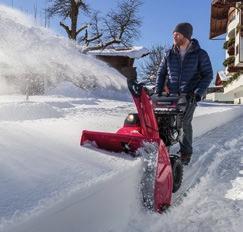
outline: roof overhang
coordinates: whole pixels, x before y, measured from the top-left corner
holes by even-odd
[[[233,0],[213,0],[211,4],[211,9],[210,28],[210,33],[209,38],[212,39],[216,37],[225,33],[226,33],[227,29],[228,17],[228,12],[230,7],[235,6],[236,2],[240,2],[241,1]]]
[[[128,57],[132,59],[138,59],[145,56],[149,54],[150,52],[149,50],[143,47],[133,47],[129,48],[109,48],[97,50],[89,51],[88,54],[98,56],[110,56],[112,57],[117,56],[124,57]]]

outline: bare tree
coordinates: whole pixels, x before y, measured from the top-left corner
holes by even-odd
[[[46,9],[48,13],[49,17],[51,17],[57,15],[63,18],[63,20],[69,18],[71,22],[71,26],[67,26],[63,21],[60,22],[60,26],[62,26],[65,30],[68,35],[69,39],[76,40],[79,33],[84,30],[88,27],[88,23],[83,25],[78,29],[78,17],[81,10],[84,13],[88,14],[90,11],[89,5],[86,2],[86,0],[49,0],[50,6]]]
[[[111,45],[117,44],[121,44],[125,46],[130,46],[134,40],[140,36],[139,29],[141,25],[142,21],[138,15],[139,10],[142,4],[142,0],[123,0],[118,3],[116,10],[110,10],[104,18],[95,17],[92,23],[93,29],[93,38],[97,38],[91,41],[93,42],[83,51],[88,51],[92,50],[103,49]]]
[[[142,4],[142,0],[119,0],[116,10],[110,10],[105,17],[101,17],[99,12],[95,11],[91,14],[90,6],[86,3],[86,0],[49,0],[50,5],[46,8],[49,18],[56,15],[62,17],[63,20],[60,23],[67,33],[69,38],[74,40],[78,40],[79,43],[84,46],[83,52],[86,52],[90,50],[103,49],[110,45],[117,44],[122,44],[126,46],[130,46],[134,39],[138,38],[140,34],[139,32],[139,28],[141,25],[141,20],[138,14],[140,7]],[[84,23],[78,30],[78,16],[81,11],[85,14],[90,17],[89,23]],[[64,24],[64,20],[68,18],[71,22],[70,26]],[[81,36],[78,36],[80,32],[83,32]]]
[[[100,16],[100,12],[99,11],[95,11],[91,16],[90,22],[89,26],[85,29],[85,34],[78,39],[78,42],[86,47],[86,48],[90,46],[91,42],[93,44],[101,44],[102,42],[101,38],[103,35],[103,33],[100,28],[99,24],[102,19]]]
[[[110,11],[107,15],[106,19],[105,20],[106,30],[106,35],[107,39],[112,38],[113,41],[122,43],[122,44],[126,46],[127,45],[129,46],[133,40],[138,38],[140,34],[138,29],[141,25],[141,20],[138,15],[138,13],[139,9],[142,4],[142,0],[125,0],[123,1],[118,3],[118,10],[116,11]]]
[[[157,73],[158,69],[163,57],[165,54],[166,47],[164,46],[159,45],[157,46],[153,46],[150,52],[150,53],[142,64],[141,67],[141,73],[140,73],[143,79],[147,79],[153,82],[156,80]]]

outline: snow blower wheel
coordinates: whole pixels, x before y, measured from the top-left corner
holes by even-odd
[[[181,161],[178,156],[170,156],[172,170],[173,178],[173,188],[172,192],[174,193],[177,192],[180,187],[182,183],[183,175],[183,166]]]

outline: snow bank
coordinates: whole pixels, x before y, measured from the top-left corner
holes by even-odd
[[[0,44],[1,48],[0,53],[0,81],[13,87],[14,83],[18,86],[15,79],[21,80],[25,80],[29,78],[37,78],[44,79],[45,83],[55,83],[61,80],[70,80],[76,82],[83,89],[97,89],[105,95],[107,90],[117,91],[127,93],[126,79],[119,72],[111,68],[106,64],[90,56],[84,55],[79,52],[80,48],[77,44],[67,39],[57,36],[51,31],[33,23],[33,19],[26,16],[20,12],[9,8],[5,6],[0,5],[0,29],[1,33]],[[8,92],[13,92],[12,87]]]
[[[200,105],[201,106],[196,109],[195,113],[195,117],[192,124],[193,124],[194,132],[194,137],[198,137],[202,135],[211,130],[224,125],[225,124],[239,117],[243,114],[243,106],[231,105],[205,103],[201,103]]]
[[[70,192],[65,196],[60,196],[46,202],[42,202],[41,206],[31,213],[32,220],[17,226],[17,228],[13,227],[10,231],[19,231],[23,232],[32,231],[38,232],[43,231],[82,231],[89,232],[98,231],[102,232],[113,231],[125,231],[125,229],[129,220],[133,215],[134,208],[137,207],[139,200],[139,175],[140,171],[139,160],[127,163],[127,166],[122,165],[123,169],[122,170],[118,169],[118,170],[96,178],[91,182],[86,183],[76,187],[76,189]],[[21,220],[24,221],[31,215],[26,215],[22,216]],[[54,207],[49,207],[51,205]],[[39,213],[44,211],[44,213]]]

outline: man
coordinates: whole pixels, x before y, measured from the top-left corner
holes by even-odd
[[[195,39],[191,39],[193,31],[192,25],[189,23],[180,23],[175,28],[173,32],[173,44],[172,48],[168,50],[163,58],[158,71],[156,85],[156,94],[161,95],[165,87],[167,88],[170,94],[186,95],[187,103],[186,111],[184,115],[182,128],[183,132],[179,142],[180,142],[180,152],[182,163],[186,165],[190,162],[191,156],[193,152],[192,145],[192,124],[191,124],[194,112],[198,101],[200,101],[213,78],[213,73],[211,63],[207,52],[200,48],[198,41]]]

